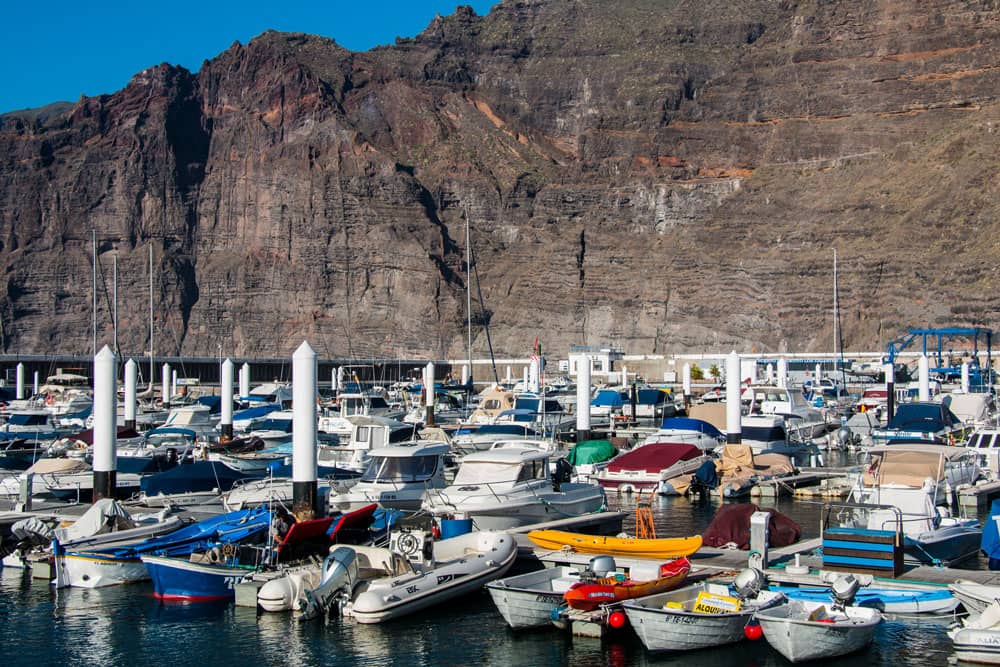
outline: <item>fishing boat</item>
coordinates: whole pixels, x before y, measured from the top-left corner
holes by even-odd
[[[571,586],[564,594],[564,598],[569,607],[584,611],[593,611],[602,605],[615,603],[671,590],[681,585],[692,567],[688,558],[679,558],[660,565],[655,577],[649,578],[640,577],[634,572],[628,576],[617,574],[601,577],[586,577]],[[591,569],[595,570],[594,560],[611,557],[600,556],[591,560]]]
[[[285,567],[292,563],[305,559],[326,556],[332,543],[339,541],[351,533],[365,533],[378,506],[373,504],[350,513],[293,523],[284,536],[273,545],[262,544],[251,547],[214,547],[186,558],[145,554],[140,557],[152,579],[155,597],[168,600],[182,600],[196,602],[234,599],[234,586],[248,575],[265,567]]]
[[[570,566],[556,566],[535,571],[495,580],[485,585],[492,599],[501,615],[510,627],[515,630],[551,626],[553,612],[564,604],[564,594],[574,584],[580,581],[582,568]]]
[[[780,593],[763,590],[764,576],[759,570],[746,569],[737,576],[732,587],[718,583],[702,582],[671,591],[624,602],[623,607],[629,621],[647,650],[652,651],[681,651],[721,646],[738,642],[744,638],[744,628],[758,611],[772,607],[784,601],[784,596]]]
[[[918,614],[938,615],[951,613],[957,608],[959,601],[948,589],[940,587],[922,587],[916,586],[906,587],[864,586],[857,591],[853,604],[856,606],[875,609],[884,613],[909,615]],[[770,585],[768,590],[783,593],[788,599],[829,605],[835,602],[834,594],[830,587],[803,587]]]
[[[199,521],[164,535],[121,546],[79,550],[65,549],[56,539],[53,544],[57,588],[68,586],[94,588],[147,580],[150,576],[140,557],[145,554],[187,556],[191,553],[265,537],[272,516],[265,506],[254,509],[228,513]]]
[[[882,620],[882,614],[875,609],[850,605],[860,584],[853,576],[848,575],[837,580],[833,586],[834,603],[797,600],[790,600],[770,608],[758,610],[755,616],[768,643],[788,660],[794,663],[849,654],[864,649],[871,643],[876,629]]]
[[[686,557],[693,554],[703,545],[701,536],[670,538],[645,538],[622,536],[599,536],[555,530],[534,530],[527,533],[528,538],[539,547],[555,551],[567,548],[583,553],[605,554],[638,558],[662,559]]]
[[[463,460],[452,484],[442,489],[429,489],[425,492],[422,509],[438,518],[471,519],[478,530],[504,530],[539,522],[599,512],[605,508],[605,496],[602,487],[588,484],[554,483],[550,473],[549,460],[553,453],[533,447],[509,446],[469,454]]]

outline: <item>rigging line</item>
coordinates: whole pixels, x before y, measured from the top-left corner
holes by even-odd
[[[484,330],[486,334],[492,369],[495,383],[500,384],[491,337],[489,329],[489,318],[486,314],[484,302],[481,289],[481,282],[478,270],[478,264],[473,258],[472,263],[472,267],[475,273],[477,288],[477,292],[483,318]],[[474,257],[473,253],[470,245],[470,257]]]

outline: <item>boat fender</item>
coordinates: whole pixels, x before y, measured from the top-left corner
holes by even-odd
[[[615,630],[623,628],[627,623],[627,617],[624,612],[617,610],[608,615],[608,625]]]
[[[753,641],[759,640],[763,635],[762,627],[756,623],[748,623],[744,628],[744,634],[747,639]]]

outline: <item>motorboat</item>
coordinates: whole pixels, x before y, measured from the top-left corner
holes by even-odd
[[[482,391],[479,395],[478,407],[471,413],[465,423],[467,425],[479,425],[492,423],[498,415],[506,410],[513,409],[515,404],[515,398],[512,392],[499,385],[493,385]]]
[[[782,387],[766,385],[752,385],[743,392],[741,400],[749,403],[748,414],[772,415],[787,418],[789,435],[796,441],[806,441],[823,436],[830,428],[822,412],[816,409],[807,402],[801,393]]]
[[[892,417],[884,428],[874,431],[872,437],[874,446],[883,445],[893,440],[915,439],[935,442],[939,444],[953,444],[964,439],[967,428],[949,408],[945,403],[932,401],[925,402],[914,401],[898,404]]]
[[[254,506],[258,504],[276,502],[288,504],[294,500],[294,484],[291,464],[272,465],[265,475],[245,476],[235,481],[218,498],[226,509],[230,511]],[[317,493],[320,498],[320,502],[325,504],[327,498],[346,493],[359,479],[359,475],[356,471],[320,465],[317,469]]]
[[[361,475],[360,480],[345,492],[331,497],[330,508],[345,511],[376,502],[384,507],[403,510],[416,510],[420,508],[425,490],[435,488],[444,488],[447,484],[445,478],[445,459],[450,451],[450,445],[444,442],[424,441],[413,441],[375,450],[372,455],[367,470]]]
[[[802,418],[797,415],[751,414],[741,417],[741,427],[740,442],[751,447],[754,454],[779,454],[791,457],[801,464],[822,465],[822,453],[817,445],[811,440],[802,438],[801,433],[810,431],[811,426],[803,429],[793,423]]]
[[[687,417],[671,417],[663,420],[658,430],[647,437],[644,444],[648,444],[656,442],[674,442],[689,443],[708,453],[725,444],[726,439],[725,434],[712,424],[702,419]]]
[[[875,586],[868,584],[858,589],[852,605],[875,609],[885,614],[902,615],[940,615],[953,613],[959,605],[959,599],[948,590],[937,586],[921,586],[913,584],[907,585]],[[829,605],[835,603],[835,594],[830,586],[821,587],[809,586],[784,586],[770,585],[769,589],[783,594],[790,600]]]
[[[340,439],[337,445],[320,444],[317,453],[317,461],[320,465],[364,472],[367,468],[370,456],[378,449],[412,440],[416,437],[416,426],[383,417],[354,415],[346,418],[351,424],[351,430],[348,437]]]
[[[647,650],[652,651],[682,651],[727,645],[743,640],[745,627],[757,612],[773,607],[786,600],[782,594],[763,590],[764,576],[759,570],[746,569],[737,576],[732,586],[709,582],[701,582],[671,591],[624,602],[623,607],[629,621]]]
[[[761,628],[765,640],[788,660],[793,663],[845,655],[865,649],[872,642],[876,628],[882,621],[882,615],[877,609],[852,605],[854,593],[859,587],[857,579],[849,575],[835,581],[832,588],[834,600],[830,602],[788,600],[781,604],[757,611],[755,617]]]
[[[476,426],[463,425],[452,431],[451,436],[452,445],[461,452],[483,451],[491,448],[494,443],[500,440],[521,439],[542,439],[543,433],[530,423],[524,422],[508,421],[510,422],[493,423]]]
[[[608,466],[594,475],[594,479],[605,488],[627,493],[657,489],[662,480],[685,474],[693,473],[705,462],[711,458],[706,452],[693,444],[681,442],[656,442],[642,445],[630,451],[621,454],[609,462]]]
[[[866,507],[854,508],[847,526],[876,530],[896,530],[902,532],[905,542],[905,557],[907,561],[928,564],[947,564],[959,561],[978,553],[982,532],[977,520],[951,516],[952,495],[959,486],[973,484],[980,473],[975,454],[963,448],[921,443],[896,443],[870,449],[862,471],[856,474],[850,498],[853,502]]]
[[[571,585],[564,595],[565,602],[570,608],[585,611],[593,611],[605,604],[613,604],[674,589],[678,587],[684,582],[691,567],[690,561],[683,557],[659,565],[653,575],[640,575],[637,567],[627,576],[621,574],[598,571],[595,562],[609,558],[613,568],[614,560],[609,556],[598,556],[591,559],[589,570],[593,571],[593,576],[585,576],[578,582]]]
[[[31,480],[30,492],[32,496],[53,497],[64,499],[74,499],[80,502],[89,502],[92,496],[93,486],[93,472],[90,465],[78,458],[41,458],[20,474],[0,479],[0,496],[16,497],[20,495],[22,485]],[[128,498],[138,491],[141,480],[139,474],[121,473],[115,477],[115,496],[121,498]]]
[[[977,428],[967,439],[964,444],[965,448],[973,452],[978,458],[979,465],[985,476],[995,480],[1000,480],[1000,427],[994,426]]]
[[[565,458],[568,464],[572,466],[571,481],[582,483],[590,483],[598,472],[607,468],[611,460],[620,452],[609,440],[605,439],[580,441],[570,449]]]
[[[755,454],[750,446],[745,444],[729,444],[722,447],[717,458],[706,461],[693,472],[685,472],[665,477],[660,483],[657,490],[660,495],[685,495],[689,493],[707,492],[725,498],[734,499],[749,496],[754,486],[763,481],[789,476],[796,473],[796,467],[788,456],[775,453]]]
[[[549,463],[552,453],[538,448],[510,446],[469,454],[463,459],[451,485],[442,489],[430,489],[425,492],[422,509],[440,518],[471,519],[478,530],[505,530],[528,524],[603,511],[606,501],[603,489],[597,485],[565,483],[556,484],[551,477]]]
[[[318,428],[320,432],[334,434],[343,439],[349,438],[353,428],[353,422],[347,418],[354,416],[366,416],[381,417],[401,422],[406,414],[405,410],[392,406],[382,395],[370,392],[340,393],[336,400],[336,409],[320,415],[318,423]]]
[[[490,581],[503,576],[513,563],[517,552],[516,542],[507,533],[475,531],[447,539],[434,541],[424,531],[393,531],[388,547],[360,546],[338,546],[333,548],[321,567],[307,567],[266,583],[258,590],[258,604],[266,611],[299,611],[304,619],[314,618],[333,609],[335,604],[343,615],[352,617],[362,623],[377,623],[398,618],[478,589]]]

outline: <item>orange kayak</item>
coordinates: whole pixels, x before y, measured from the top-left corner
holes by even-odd
[[[540,547],[553,550],[568,548],[578,552],[618,556],[630,556],[638,558],[669,559],[689,556],[695,553],[702,545],[702,536],[651,539],[631,537],[598,536],[555,530],[533,530],[526,535],[531,541]]]
[[[636,581],[629,579],[619,580],[614,576],[588,581],[581,581],[574,584],[564,593],[564,599],[570,607],[580,610],[591,611],[602,605],[663,592],[679,587],[685,580],[690,568],[690,561],[686,558],[682,558],[660,565],[659,578],[643,581]]]

